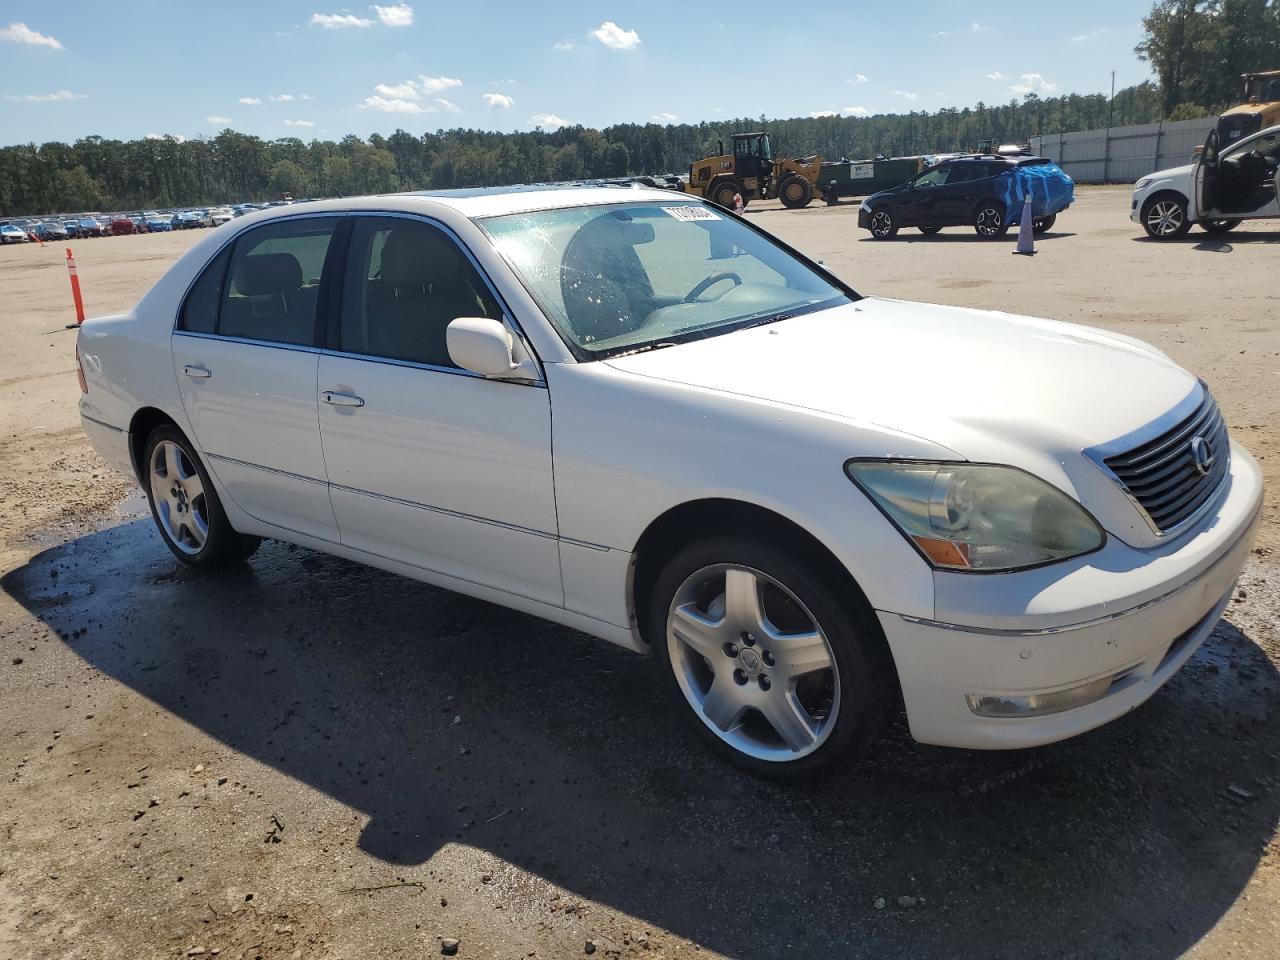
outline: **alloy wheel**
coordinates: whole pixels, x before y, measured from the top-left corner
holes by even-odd
[[[676,591],[667,618],[668,655],[679,687],[696,714],[717,737],[745,755],[768,761],[794,761],[817,750],[833,730],[840,708],[840,683],[832,647],[820,625],[791,590],[765,573],[735,564],[718,564],[695,571]]]
[[[991,207],[987,207],[979,212],[976,223],[977,230],[982,236],[992,237],[998,235],[1003,223],[1003,219],[998,210]]]
[[[1184,214],[1180,204],[1172,200],[1161,200],[1153,204],[1147,212],[1147,224],[1153,235],[1168,236],[1176,233],[1182,228],[1184,221]]]
[[[874,235],[878,237],[883,237],[888,235],[892,227],[893,223],[891,215],[884,211],[877,211],[872,214],[871,221],[871,230]]]
[[[191,555],[199,553],[207,541],[209,530],[208,507],[200,475],[184,450],[176,442],[165,440],[156,444],[152,452],[150,464],[150,489],[157,517],[170,541],[182,552]]]

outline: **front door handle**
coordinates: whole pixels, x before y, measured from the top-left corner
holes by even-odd
[[[183,367],[184,374],[195,379],[206,379],[212,376],[211,371],[201,365],[196,365],[188,364]]]
[[[358,407],[363,407],[365,403],[363,398],[351,394],[332,391],[323,391],[320,398],[326,403],[337,406]]]

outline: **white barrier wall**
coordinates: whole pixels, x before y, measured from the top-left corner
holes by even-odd
[[[1215,117],[1205,117],[1192,120],[1156,123],[1031,137],[1031,152],[1055,161],[1076,181],[1082,183],[1131,183],[1152,172],[1189,163],[1196,147],[1203,144],[1205,137],[1215,123]]]

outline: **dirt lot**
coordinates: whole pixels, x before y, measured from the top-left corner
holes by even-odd
[[[598,956],[677,957],[1280,957],[1280,567],[1280,315],[1276,263],[1280,233],[1253,226],[1219,239],[1195,231],[1179,243],[1152,244],[1127,220],[1128,190],[1085,189],[1030,260],[961,230],[876,244],[855,228],[855,205],[792,211],[753,203],[748,215],[869,293],[1038,314],[1120,330],[1153,342],[1210,382],[1236,435],[1260,458],[1270,483],[1262,538],[1227,617],[1189,665],[1143,709],[1093,734],[1036,751],[986,754],[921,747],[895,728],[864,766],[826,784],[791,789],[749,780],[712,760],[657,699],[646,660],[519,614],[283,544],[266,544],[247,569],[210,577],[178,568],[151,528],[141,498],[97,460],[79,431],[63,247],[0,249],[0,959],[212,956],[315,959],[438,956],[441,937],[461,939],[460,956],[512,958]],[[73,241],[91,314],[126,309],[198,233]]]

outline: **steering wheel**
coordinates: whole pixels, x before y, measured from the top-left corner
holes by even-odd
[[[707,277],[697,283],[684,298],[684,303],[694,303],[701,294],[716,284],[724,280],[732,280],[735,287],[743,284],[742,278],[738,274],[729,271],[722,271]]]

